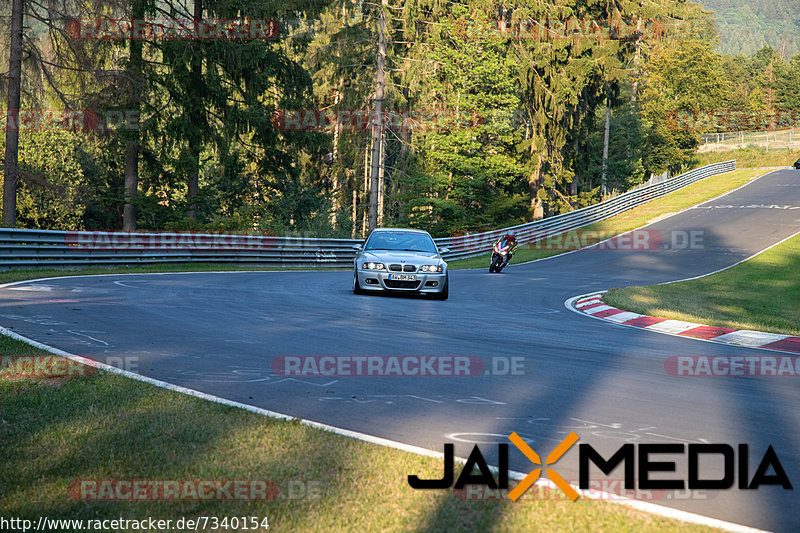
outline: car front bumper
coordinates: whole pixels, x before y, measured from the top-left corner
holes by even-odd
[[[446,271],[441,273],[422,273],[418,272],[410,275],[415,276],[414,282],[391,280],[390,276],[401,274],[408,275],[407,273],[367,270],[358,269],[356,272],[357,281],[360,288],[366,291],[396,291],[430,293],[438,293],[444,291],[447,275]]]

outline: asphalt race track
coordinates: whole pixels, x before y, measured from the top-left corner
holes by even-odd
[[[800,171],[776,171],[730,194],[651,225],[649,235],[673,246],[637,250],[589,249],[523,265],[513,265],[500,275],[490,275],[487,270],[451,271],[450,300],[442,302],[412,297],[356,296],[351,292],[352,272],[252,272],[78,277],[28,282],[0,288],[0,324],[30,338],[67,351],[104,361],[109,357],[137,357],[135,370],[143,375],[267,409],[439,451],[445,442],[456,442],[456,455],[466,456],[476,442],[496,465],[496,444],[514,430],[544,457],[572,430],[607,457],[625,442],[750,444],[749,477],[769,444],[773,446],[795,489],[772,487],[660,495],[655,503],[750,526],[779,531],[800,531],[800,377],[768,378],[734,377],[681,378],[667,375],[663,360],[672,355],[749,355],[769,353],[614,325],[569,311],[563,304],[568,298],[595,290],[687,278],[724,268],[800,231]],[[465,377],[369,377],[285,378],[270,371],[272,358],[289,355],[469,355],[482,357],[487,370],[513,357],[523,357],[524,374]],[[554,467],[563,478],[578,483],[577,444]],[[511,469],[527,472],[534,466],[511,446]],[[686,455],[665,456],[677,462],[679,478],[686,479]],[[695,235],[695,246],[683,247],[686,235]],[[608,477],[622,479],[622,467]]]

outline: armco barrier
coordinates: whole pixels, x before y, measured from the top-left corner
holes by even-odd
[[[250,235],[179,233],[79,232],[17,229],[0,229],[0,268],[7,269],[48,267],[53,268],[181,262],[220,262],[292,267],[350,267],[354,256],[353,246],[361,240],[278,237]],[[435,239],[437,246],[450,249],[444,256],[446,260],[472,257],[486,253],[496,239],[510,229],[516,230],[520,244],[529,243],[598,222],[710,176],[736,169],[734,160],[698,168],[660,183],[644,186],[591,206],[526,224],[481,233]]]
[[[510,229],[514,229],[517,233],[520,244],[530,243],[549,236],[554,236],[604,220],[632,208],[658,198],[695,182],[719,173],[729,172],[735,169],[735,159],[698,168],[665,181],[632,190],[597,204],[567,213],[512,227],[481,233],[435,240],[439,247],[447,247],[451,250],[445,259],[464,258],[486,253],[497,239]]]

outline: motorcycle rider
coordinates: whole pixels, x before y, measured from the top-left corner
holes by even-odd
[[[512,258],[513,254],[517,249],[517,245],[516,232],[513,230],[509,230],[506,234],[499,239],[494,245],[495,246],[502,241],[505,240],[510,247],[508,253],[507,257],[506,264],[509,264]]]

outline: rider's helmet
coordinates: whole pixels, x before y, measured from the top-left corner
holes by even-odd
[[[509,230],[506,235],[506,239],[512,241],[516,242],[516,232],[513,230]]]

